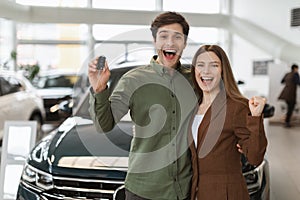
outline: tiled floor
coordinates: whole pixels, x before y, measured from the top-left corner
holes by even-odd
[[[300,200],[300,126],[296,126],[291,128],[285,128],[280,124],[270,124],[265,127],[267,131],[267,135],[269,143],[266,156],[269,162],[270,168],[271,192],[271,200]]]

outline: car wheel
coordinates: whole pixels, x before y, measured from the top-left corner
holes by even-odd
[[[37,127],[36,138],[36,142],[37,142],[43,138],[44,134],[42,128],[42,117],[38,114],[33,114],[30,119],[30,120],[38,122],[37,123]]]

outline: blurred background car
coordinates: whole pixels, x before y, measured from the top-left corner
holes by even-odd
[[[41,98],[37,93],[36,89],[32,85],[29,80],[22,75],[15,72],[9,71],[0,71],[0,125],[0,140],[2,141],[3,136],[4,122],[7,120],[11,120],[15,121],[22,120],[33,120],[37,122],[37,134],[38,139],[42,137],[43,134],[42,129],[42,124],[44,123],[45,115],[45,111],[43,106],[43,102]]]
[[[59,104],[65,100],[72,99],[73,95],[73,88],[74,84],[78,81],[79,77],[75,72],[59,71],[45,71],[37,76],[33,81],[33,85],[37,88],[38,93],[43,99],[43,103],[46,113],[46,122],[61,122],[70,115],[63,114],[59,112]]]
[[[102,134],[97,132],[88,112],[89,104],[89,89],[83,88],[79,90],[85,92],[73,103],[73,116],[64,121],[60,126],[49,134],[38,144],[33,149],[24,167],[19,186],[17,196],[17,200],[29,199],[33,200],[42,199],[96,199],[125,200],[124,187],[124,182],[126,175],[128,164],[128,157],[133,131],[133,124],[130,119],[126,116],[122,119],[114,129],[108,133]],[[269,200],[270,187],[269,180],[269,168],[267,160],[266,160],[258,166],[251,166],[243,156],[241,160],[243,166],[242,169],[248,188],[252,200]],[[111,76],[108,85],[111,93],[121,76],[129,70],[141,66],[131,63],[127,63],[118,68],[111,68]],[[269,112],[273,109],[265,109],[265,112]]]

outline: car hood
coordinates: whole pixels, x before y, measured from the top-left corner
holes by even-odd
[[[108,172],[118,170],[123,172],[127,170],[128,160],[128,154],[131,140],[132,124],[129,122],[122,122],[109,133],[101,133],[97,132],[94,125],[91,120],[85,119],[78,117],[73,117],[67,119],[60,127],[46,137],[32,150],[28,163],[33,166],[43,171],[58,175],[61,174],[69,174],[73,176],[75,174],[87,176],[94,176],[99,175],[99,170]]]
[[[60,87],[58,88],[54,88],[38,89],[37,91],[40,96],[45,99],[54,98],[62,98],[66,96],[71,96],[73,93],[73,88],[64,87]]]
[[[132,137],[132,123],[127,121],[120,122],[113,130],[108,133],[101,133],[96,130],[92,120],[79,117],[70,117],[60,127],[51,133],[35,146],[28,159],[29,164],[38,169],[56,175],[62,174],[65,176],[100,177],[124,177],[127,171],[129,150]],[[241,160],[243,164],[243,172],[249,171],[255,168],[251,165],[250,165],[245,158]]]

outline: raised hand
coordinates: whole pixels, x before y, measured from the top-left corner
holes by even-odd
[[[261,116],[262,113],[265,105],[266,103],[266,99],[262,97],[258,96],[255,96],[249,99],[249,108],[251,112],[251,115],[254,116]]]
[[[88,66],[88,73],[89,81],[95,93],[98,93],[104,90],[105,89],[110,76],[110,70],[109,70],[107,62],[105,60],[105,68],[104,66],[103,70],[97,70],[97,65],[98,57],[97,57],[90,62]]]

